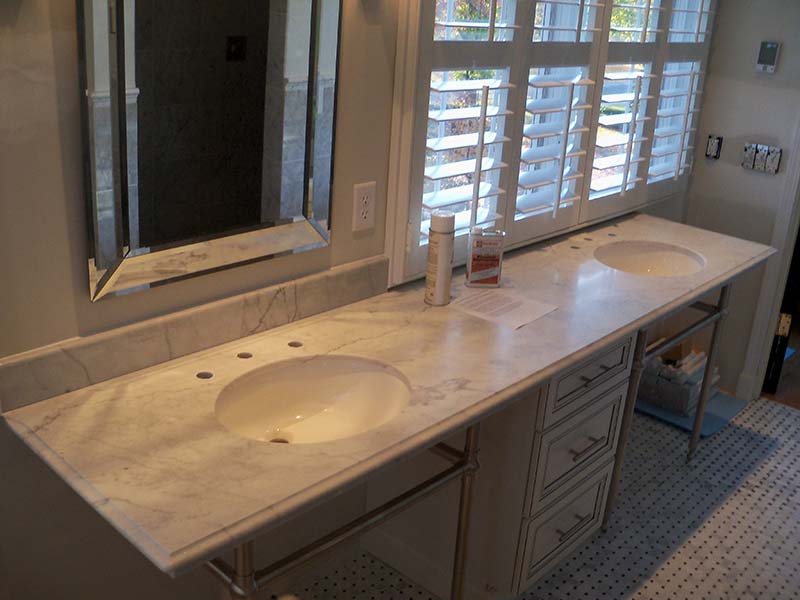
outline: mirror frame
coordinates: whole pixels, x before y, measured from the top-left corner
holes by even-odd
[[[306,116],[306,134],[303,214],[284,224],[263,227],[245,232],[223,233],[218,236],[185,240],[155,248],[132,248],[117,244],[116,257],[105,269],[97,265],[96,257],[100,256],[98,206],[92,156],[92,134],[90,129],[87,50],[85,11],[85,0],[77,0],[78,59],[81,105],[85,191],[87,200],[89,243],[88,269],[91,302],[95,302],[107,296],[124,294],[225,268],[326,247],[330,242],[330,209],[325,225],[307,214],[314,185],[309,175],[313,161],[314,141],[313,121],[319,94],[316,83],[320,46],[319,41],[322,0],[311,0],[311,26],[309,55],[308,104]],[[125,38],[114,33],[125,30],[125,10],[116,10],[125,0],[108,0],[109,20],[109,57],[114,210],[114,239],[123,240],[124,220],[127,216],[128,170],[120,167],[127,164],[127,95],[125,71]],[[331,0],[337,3],[335,78],[332,111],[329,208],[332,203],[342,21],[343,0]]]

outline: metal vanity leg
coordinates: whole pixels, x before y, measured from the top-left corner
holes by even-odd
[[[729,284],[722,288],[717,307],[720,317],[713,325],[712,334],[703,379],[701,386],[700,396],[696,412],[694,424],[688,448],[687,462],[691,461],[699,441],[713,376],[713,370],[718,354],[722,323],[727,316],[731,285]]]
[[[472,490],[477,463],[479,440],[479,423],[467,428],[464,454],[467,464],[475,466],[467,470],[461,475],[461,487],[458,518],[458,525],[455,548],[451,588],[451,600],[461,600],[463,596],[463,591],[468,544],[469,522],[472,497]]]
[[[255,578],[254,555],[254,542],[250,541],[237,546],[234,550],[234,559],[233,566],[234,570],[231,576],[231,585],[230,594],[232,599],[256,600],[257,585]]]
[[[626,397],[622,423],[615,458],[615,463],[609,488],[609,492],[602,524],[603,531],[607,530],[610,517],[618,490],[619,483],[624,458],[624,454],[631,428],[638,391],[644,365],[647,342],[647,330],[640,330],[637,334],[633,357],[633,362]]]

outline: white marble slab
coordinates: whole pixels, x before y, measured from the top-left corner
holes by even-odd
[[[385,292],[388,284],[388,260],[382,256],[356,262],[280,284],[275,285],[95,335],[71,339],[28,352],[0,359],[0,413],[145,368],[182,356],[276,327]]]
[[[160,568],[171,574],[178,574],[358,482],[375,469],[434,442],[507,403],[572,362],[670,312],[765,260],[773,252],[768,247],[646,216],[640,215],[509,255],[505,265],[505,277],[530,298],[559,306],[555,311],[516,331],[479,320],[452,307],[433,308],[424,304],[421,285],[413,285],[278,328],[6,413],[5,419],[17,434],[112,524]],[[280,359],[336,353],[386,361],[402,372],[412,384],[412,402],[397,419],[376,430],[348,439],[323,444],[287,445],[250,441],[227,432],[214,418],[215,397],[225,385],[252,368]],[[655,240],[686,246],[702,254],[708,262],[705,269],[688,277],[662,278],[636,276],[610,269],[593,259],[593,251],[599,244],[627,239]],[[213,371],[211,380],[196,379],[195,372]],[[248,361],[235,357],[241,350],[254,353]],[[303,347],[288,347],[289,341],[302,341]]]

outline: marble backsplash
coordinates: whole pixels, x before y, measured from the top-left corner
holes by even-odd
[[[376,257],[334,268],[330,270],[91,336],[75,338],[16,355],[0,358],[0,412],[8,411],[192,353],[276,327],[338,307],[383,293],[388,286],[388,260],[384,257]]]

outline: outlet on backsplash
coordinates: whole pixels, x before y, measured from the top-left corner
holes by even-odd
[[[353,223],[352,228],[353,232],[373,229],[375,225],[375,208],[376,182],[373,181],[354,185],[353,208]]]

